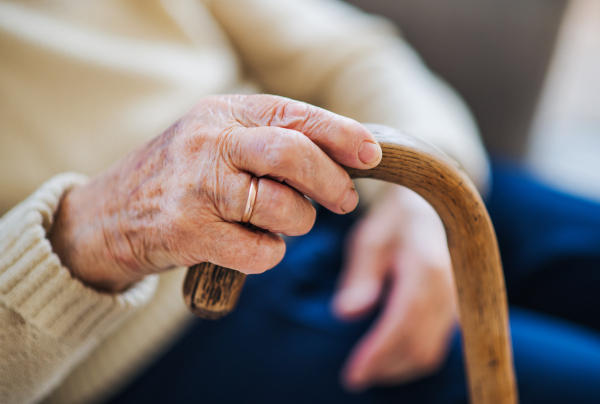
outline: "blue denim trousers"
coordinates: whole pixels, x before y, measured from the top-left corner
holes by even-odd
[[[468,402],[459,331],[453,338],[450,352],[442,368],[432,376],[404,385],[371,389],[359,394],[346,393],[339,384],[339,372],[350,350],[372,322],[376,314],[362,321],[351,323],[340,322],[331,315],[329,304],[342,260],[345,235],[359,215],[340,216],[321,210],[314,228],[309,234],[290,240],[285,258],[277,267],[264,274],[249,277],[236,312],[217,322],[198,320],[174,346],[113,399],[112,403],[381,403],[395,402],[444,404]],[[493,172],[493,187],[487,206],[496,229],[503,261],[511,311],[511,327],[516,369],[521,403],[600,403],[600,205],[560,193],[537,182],[518,169],[495,165]]]

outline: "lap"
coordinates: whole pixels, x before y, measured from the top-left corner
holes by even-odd
[[[293,240],[283,261],[277,268],[259,276],[249,277],[238,308],[232,315],[218,322],[198,321],[174,348],[160,359],[115,399],[113,403],[192,402],[221,403],[254,402],[319,403],[384,403],[393,402],[462,403],[467,401],[459,333],[453,339],[451,352],[442,369],[435,375],[406,385],[372,389],[359,395],[350,395],[341,389],[338,379],[340,369],[350,349],[369,326],[373,318],[353,323],[343,323],[334,318],[329,309],[329,301],[341,263],[343,239],[356,217],[320,212],[315,228],[307,235]],[[526,303],[528,285],[534,284],[557,262],[567,262],[564,273],[577,271],[571,258],[585,257],[598,266],[590,240],[594,240],[594,221],[580,219],[578,213],[598,218],[599,206],[563,197],[518,174],[497,171],[494,192],[489,203],[491,214],[495,222],[506,269],[509,292]],[[598,402],[600,392],[600,333],[514,307],[511,311],[511,325],[516,365],[522,403],[535,402]],[[554,288],[560,283],[542,286],[538,300],[556,299]],[[530,228],[535,221],[544,224],[544,230],[532,235]],[[584,302],[575,302],[570,311],[577,312]],[[579,238],[585,239],[587,250],[578,243]],[[542,311],[546,308],[529,304],[530,308]],[[558,217],[564,213],[570,218],[564,221]],[[561,237],[570,237],[565,247]]]
[[[497,235],[503,263],[509,300],[512,304],[549,314],[600,330],[600,295],[597,291],[600,287],[600,204],[570,196],[540,184],[523,172],[507,166],[495,166],[492,193],[487,204]]]

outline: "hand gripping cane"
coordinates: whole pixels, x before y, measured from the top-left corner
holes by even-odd
[[[371,170],[346,169],[352,178],[371,178],[394,183],[407,187],[418,193],[432,205],[444,223],[458,295],[460,319],[471,404],[516,404],[518,400],[513,365],[508,319],[507,301],[501,263],[495,233],[486,209],[474,185],[457,163],[429,144],[381,125],[367,125],[381,145],[383,157],[379,165]],[[184,284],[183,292],[186,303],[195,314],[203,318],[216,319],[232,311],[241,292],[246,275],[237,271],[207,263],[202,263],[189,268]]]

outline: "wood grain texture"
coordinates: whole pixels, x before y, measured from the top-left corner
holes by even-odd
[[[216,320],[228,314],[235,308],[243,287],[246,277],[246,275],[238,271],[219,266],[208,262],[204,262],[193,266],[189,268],[184,281],[183,290],[184,299],[186,304],[194,314],[202,318]]]
[[[508,322],[508,309],[502,268],[495,233],[488,214],[476,188],[457,163],[434,147],[420,140],[380,125],[367,125],[382,146],[383,158],[378,166],[370,170],[346,169],[353,178],[371,178],[406,186],[419,194],[431,204],[440,216],[445,226],[459,300],[459,310],[471,404],[514,404],[518,402]],[[235,271],[205,263],[194,266],[189,270],[184,285],[184,294],[186,302],[195,313],[206,318],[218,318],[233,310],[243,286],[244,275]]]

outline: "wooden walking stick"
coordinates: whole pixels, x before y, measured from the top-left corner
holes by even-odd
[[[474,185],[457,163],[429,144],[381,125],[367,125],[382,147],[383,157],[379,166],[369,170],[346,168],[352,178],[371,178],[394,183],[410,188],[429,202],[437,212],[445,226],[459,302],[459,311],[471,404],[516,404],[518,400],[513,365],[508,319],[508,309],[502,268],[495,233],[486,209]],[[186,303],[195,314],[207,318],[218,318],[233,310],[243,286],[245,275],[237,271],[205,263],[190,267],[183,288]]]

